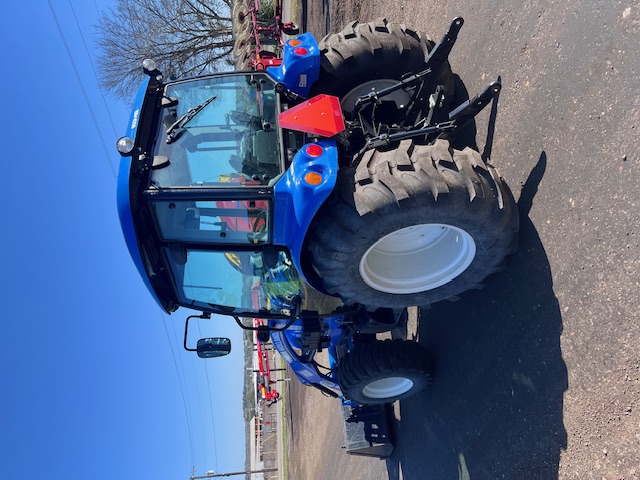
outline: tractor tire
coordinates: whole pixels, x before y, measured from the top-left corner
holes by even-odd
[[[234,5],[232,9],[232,29],[234,36],[238,36],[243,34],[249,32],[251,25],[251,19],[248,13],[249,9],[245,3],[241,0],[237,0]]]
[[[236,63],[236,65],[241,65],[242,69],[248,68],[249,61],[253,58],[253,46],[249,43],[245,43],[240,49],[234,52]]]
[[[376,405],[388,403],[415,395],[432,383],[433,378],[431,361],[423,346],[413,341],[397,340],[386,340],[362,344],[344,356],[338,365],[336,370],[338,382],[346,399],[362,405]]]
[[[232,16],[237,22],[241,23],[245,22],[248,18],[248,14],[247,13],[251,7],[248,6],[244,1],[240,0],[236,0],[232,8]]]
[[[461,151],[452,149],[446,140],[438,140],[432,145],[418,145],[406,139],[394,150],[383,152],[372,150],[365,153],[356,168],[345,168],[340,171],[337,185],[332,195],[318,213],[310,229],[307,246],[312,267],[328,293],[340,296],[346,304],[362,304],[369,310],[384,307],[398,309],[410,306],[425,306],[444,299],[455,300],[463,291],[481,288],[486,277],[504,268],[505,258],[516,250],[519,224],[517,207],[511,193],[492,166],[484,163],[479,153],[468,147]]]
[[[234,43],[233,51],[236,52],[240,52],[244,49],[245,45],[250,44],[250,40],[249,35],[248,33],[243,33],[236,36]]]
[[[424,70],[426,57],[435,44],[427,35],[411,29],[402,24],[391,23],[386,19],[380,18],[373,22],[367,23],[352,22],[339,33],[326,36],[319,43],[321,58],[319,78],[311,88],[311,96],[322,94],[329,94],[340,98],[342,108],[348,119],[358,97],[368,93],[373,89],[379,90],[395,84],[404,75],[410,72],[417,73]],[[435,89],[436,85],[443,85],[445,89],[445,99],[453,99],[455,84],[450,67],[447,63],[426,78],[425,87],[418,102],[425,107],[428,105],[428,97]],[[395,102],[397,106],[406,105],[411,97],[411,93],[401,89],[383,98]]]

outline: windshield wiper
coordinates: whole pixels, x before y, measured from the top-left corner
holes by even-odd
[[[191,121],[196,115],[217,98],[217,96],[213,96],[199,105],[188,110],[176,120],[173,124],[168,127],[166,132],[167,136],[166,144],[170,144],[177,140],[182,134],[187,123]]]

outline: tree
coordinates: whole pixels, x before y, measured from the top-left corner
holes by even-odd
[[[153,58],[166,77],[172,76],[179,77],[196,75],[221,70],[233,64],[231,54],[233,47],[231,8],[234,0],[119,0],[116,6],[101,14],[98,26],[98,44],[101,51],[98,62],[102,86],[118,97],[129,99],[137,89],[142,79],[142,59]]]

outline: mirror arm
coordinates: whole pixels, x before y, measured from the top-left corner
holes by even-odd
[[[186,318],[185,325],[184,341],[183,345],[185,350],[192,352],[197,352],[197,349],[194,349],[188,348],[187,344],[187,340],[188,328],[189,320],[193,318],[206,319],[210,319],[212,315],[208,312],[204,312],[200,315],[193,315]]]
[[[296,317],[292,317],[283,327],[267,327],[268,331],[283,331],[287,329],[293,325],[297,319]],[[244,325],[241,320],[237,316],[233,316],[237,324],[244,330],[257,331],[259,327],[248,326]]]

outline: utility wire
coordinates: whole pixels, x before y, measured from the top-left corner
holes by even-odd
[[[55,23],[60,37],[62,41],[84,99],[99,137],[109,166],[114,179],[117,179],[116,171],[112,163],[103,135],[101,131],[94,111],[83,83],[75,61],[65,36],[54,7],[50,0],[47,0],[52,17]],[[164,317],[161,313],[162,320],[171,351],[173,360],[177,375],[181,392],[183,405],[187,422],[187,427],[189,440],[191,463],[194,464],[194,449],[192,431],[192,427],[190,419],[189,410],[185,396],[185,391],[177,363],[176,356]],[[70,2],[74,17],[79,30],[80,29],[76,15]],[[85,49],[88,50],[85,42]]]
[[[166,335],[171,351],[176,372],[178,379],[181,392],[184,409],[187,422],[187,426],[190,444],[191,460],[191,464],[194,465],[194,450],[191,424],[189,410],[187,406],[187,402],[185,396],[185,390],[183,386],[182,382],[180,378],[180,372],[178,368],[176,357],[173,346],[166,323],[164,314],[160,312],[161,317],[165,330]]]
[[[214,411],[212,403],[212,399],[208,368],[207,364],[205,361],[204,363],[206,380],[207,384],[207,389],[209,400],[209,404],[211,413],[212,429],[213,438],[214,444],[213,453],[214,451],[214,469],[217,470],[218,468],[217,446],[216,433],[215,420]],[[198,330],[201,338],[202,337],[202,333],[200,329],[200,325],[198,323]]]
[[[177,359],[180,364],[180,367],[182,371],[182,375],[185,380],[185,385],[187,382],[187,378],[185,370],[184,363],[181,356],[178,353]],[[179,350],[180,342],[177,335],[175,328],[175,322],[173,322],[169,319],[172,326],[173,337]],[[198,403],[198,407],[200,414],[200,418],[202,418],[202,408],[199,395],[198,395],[196,390],[196,398]],[[186,395],[186,400],[190,406],[192,404],[188,389],[185,389]],[[191,419],[192,425],[193,423],[192,412],[190,410]],[[203,432],[203,444],[205,443],[204,434]],[[167,318],[163,314],[163,319]],[[194,463],[192,460],[192,464]],[[195,377],[195,371],[194,374]]]
[[[99,79],[88,48],[77,17],[71,0],[69,0],[69,4],[79,32],[93,72],[95,78],[107,112],[114,135],[114,139],[115,141],[118,137],[112,116],[110,111]]]
[[[94,111],[83,83],[75,61],[52,3],[48,0],[48,4],[53,18],[71,64],[79,86],[82,92],[84,100],[89,110],[95,128],[99,136],[108,163],[114,179],[118,177],[113,165],[101,130]],[[194,464],[194,450],[192,426],[192,421],[188,405],[190,401],[184,387],[182,378],[186,383],[186,375],[184,371],[184,366],[181,361],[182,374],[181,378],[177,360],[166,322],[165,316],[161,314],[162,321],[171,351],[175,369],[177,374],[186,418],[190,445],[191,463]],[[117,137],[116,129],[102,88],[84,36],[71,0],[69,0],[69,4],[94,76],[104,103],[113,133]],[[207,364],[204,363],[209,397],[209,404],[211,412],[214,447],[214,463],[216,469],[218,465],[216,433],[214,412],[211,395],[211,389]],[[96,11],[100,14],[97,4],[93,1]]]
[[[47,0],[49,5],[50,11],[55,23],[60,37],[63,43],[77,80],[83,95],[84,100],[89,110],[93,123],[101,142],[107,162],[115,180],[117,176],[114,166],[111,161],[109,151],[107,148],[104,138],[101,131],[94,111],[89,99],[72,54],[65,37],[54,8],[50,0]]]

